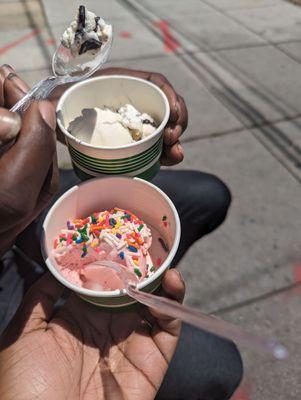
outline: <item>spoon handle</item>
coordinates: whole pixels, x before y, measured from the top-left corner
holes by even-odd
[[[201,312],[201,311],[183,305],[164,297],[160,297],[140,290],[136,288],[137,278],[133,272],[129,270],[124,266],[115,262],[102,260],[91,263],[91,265],[99,265],[113,269],[124,283],[126,293],[135,300],[145,305],[158,310],[162,313],[173,318],[179,319],[198,328],[209,332],[224,338],[249,347],[260,352],[265,352],[269,353],[279,360],[287,359],[288,355],[286,348],[280,344],[272,340],[266,339],[248,332],[242,328],[229,322]]]
[[[156,309],[168,316],[179,319],[200,329],[202,329],[224,338],[234,341],[236,344],[240,344],[261,352],[270,353],[275,359],[282,360],[288,357],[287,349],[280,344],[272,340],[266,339],[248,332],[238,326],[210,315],[205,314],[198,310],[177,303],[167,298],[153,295],[139,290],[132,285],[126,284],[126,292],[133,298],[143,304]]]
[[[15,112],[24,112],[28,107],[34,100],[39,100],[46,99],[55,88],[59,85],[66,83],[68,83],[68,79],[65,77],[56,77],[52,76],[54,77],[49,77],[39,82],[35,85],[33,87],[25,96],[12,107],[10,111]],[[71,78],[70,81],[74,81]]]

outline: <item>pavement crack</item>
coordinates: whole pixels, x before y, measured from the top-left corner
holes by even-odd
[[[209,314],[218,315],[222,315],[226,313],[231,312],[235,310],[240,309],[253,304],[260,302],[277,295],[297,288],[301,288],[301,282],[296,282],[298,283],[293,283],[291,284],[278,289],[273,290],[252,298],[250,298],[232,305],[231,305],[211,311]]]

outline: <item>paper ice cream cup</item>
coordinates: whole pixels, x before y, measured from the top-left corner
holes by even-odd
[[[148,292],[153,292],[159,287],[164,273],[169,267],[177,251],[180,238],[180,224],[179,217],[174,205],[165,193],[152,184],[139,178],[117,177],[107,177],[103,179],[92,179],[73,187],[58,199],[48,213],[43,225],[42,248],[43,257],[51,273],[65,286],[87,301],[96,305],[108,308],[120,308],[135,303],[133,299],[127,296],[124,290],[106,291],[96,291],[80,287],[70,282],[62,276],[53,255],[53,246],[54,240],[59,234],[62,228],[66,226],[66,221],[81,217],[85,217],[96,211],[101,211],[117,207],[131,211],[144,221],[152,231],[153,241],[149,252],[156,270],[154,274],[139,283],[138,288]]]
[[[60,99],[57,108],[57,116],[58,126],[64,135],[71,157],[74,169],[81,180],[85,180],[94,177],[100,177],[116,175],[136,176],[150,181],[156,174],[160,167],[159,160],[162,152],[163,140],[163,131],[169,119],[170,109],[167,98],[160,88],[148,81],[130,76],[113,75],[93,78],[76,84],[67,90]],[[154,133],[141,141],[117,147],[100,147],[91,145],[76,138],[67,130],[69,123],[81,114],[82,108],[109,107],[116,109],[128,103],[131,104],[141,112],[149,114],[156,122],[158,127]]]

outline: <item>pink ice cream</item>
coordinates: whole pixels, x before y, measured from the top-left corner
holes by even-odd
[[[151,231],[144,222],[131,212],[117,208],[108,211],[96,212],[86,218],[67,221],[67,229],[62,229],[60,235],[54,241],[54,247],[53,254],[60,272],[67,280],[76,285],[94,290],[113,290],[123,288],[123,283],[113,270],[93,263],[97,261],[107,260],[116,262],[125,266],[135,273],[138,279],[142,280],[153,274],[155,270],[149,252],[152,241]]]

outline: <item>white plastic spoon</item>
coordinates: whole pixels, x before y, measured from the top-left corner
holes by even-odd
[[[251,348],[259,352],[265,352],[270,354],[275,358],[279,360],[285,360],[288,356],[288,351],[284,346],[272,340],[262,338],[246,331],[242,328],[229,322],[223,320],[210,315],[205,314],[200,311],[180,304],[165,297],[161,297],[138,290],[136,286],[138,282],[136,275],[124,266],[115,262],[107,261],[96,261],[90,265],[97,265],[114,269],[124,284],[124,288],[127,294],[138,302],[150,307],[158,310],[164,314],[174,318],[179,319],[200,329],[202,329],[219,336],[233,341],[238,344]]]
[[[111,50],[113,37],[112,26],[108,24],[111,28],[111,34],[106,42],[104,42],[99,51],[95,55],[94,57],[74,57],[71,53],[69,49],[60,44],[53,56],[52,63],[52,68],[54,76],[49,77],[39,82],[18,102],[10,110],[14,112],[16,111],[20,112],[25,111],[32,101],[46,99],[57,86],[69,83],[74,83],[86,79],[103,66],[108,59]]]

